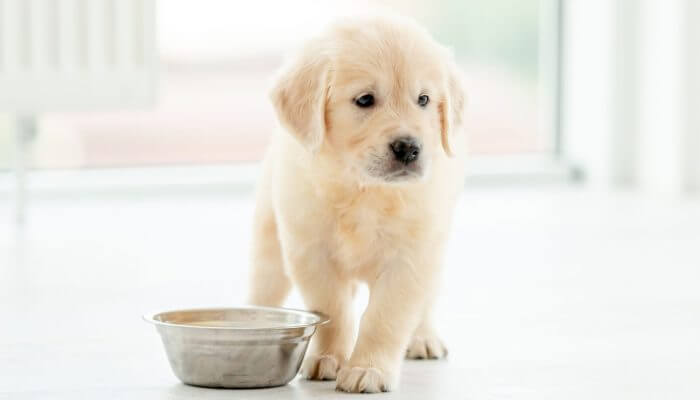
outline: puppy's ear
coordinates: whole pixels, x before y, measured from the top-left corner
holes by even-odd
[[[328,91],[329,62],[327,58],[317,46],[310,44],[302,51],[301,55],[295,59],[284,68],[279,76],[270,93],[270,97],[281,124],[303,145],[312,152],[316,152],[320,147],[326,132],[325,116]]]
[[[465,92],[463,86],[461,75],[456,64],[450,54],[450,59],[447,66],[448,75],[446,85],[445,96],[438,106],[441,124],[441,139],[443,148],[446,154],[451,157],[455,154],[451,142],[453,136],[462,125],[465,105]]]

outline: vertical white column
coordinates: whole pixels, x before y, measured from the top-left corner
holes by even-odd
[[[131,17],[133,21],[131,36],[132,42],[132,51],[133,49],[132,57],[134,64],[139,67],[143,65],[145,60],[145,42],[144,38],[146,26],[145,22],[146,14],[145,16],[146,8],[144,2],[132,1]]]
[[[609,186],[612,166],[611,147],[612,124],[608,121],[612,119],[612,74],[614,48],[612,39],[613,35],[614,1],[606,0],[578,0],[566,2],[564,9],[564,51],[563,104],[563,130],[566,142],[564,157],[583,166],[586,182],[593,187],[602,188]]]
[[[26,0],[25,4],[28,14],[25,21],[30,25],[24,28],[29,31],[29,38],[28,42],[29,50],[30,68],[38,73],[44,73],[52,61],[50,59],[52,42],[53,38],[50,35],[51,24],[49,23],[50,15],[51,0]]]
[[[610,182],[615,187],[627,187],[635,185],[638,181],[639,147],[639,113],[640,41],[640,1],[616,0],[614,12],[612,88],[612,105],[610,147]]]
[[[14,73],[20,68],[19,64],[20,58],[19,17],[20,13],[18,0],[2,0],[2,8],[0,18],[0,27],[3,52],[2,61],[2,70],[4,74]]]
[[[117,25],[116,16],[116,4],[117,0],[104,0],[103,12],[104,14],[104,43],[105,51],[104,49],[105,63],[107,68],[113,70],[116,64],[116,23]]]
[[[683,25],[684,47],[685,60],[684,65],[684,73],[683,98],[685,103],[683,128],[684,132],[683,164],[684,184],[688,192],[700,193],[700,24],[700,2],[696,0],[685,0],[684,8],[685,20]]]
[[[156,31],[156,18],[155,1],[151,0],[145,1],[134,0],[133,6],[135,11],[134,19],[135,23],[134,30],[135,48],[134,57],[134,65],[140,75],[150,77],[142,82],[145,102],[154,102],[157,84],[157,80],[155,79],[157,68],[157,52],[155,39]]]
[[[75,22],[76,44],[76,56],[77,64],[79,68],[86,71],[90,67],[89,60],[89,23],[88,21],[89,17],[88,13],[89,7],[88,0],[75,0],[75,16],[76,24]]]
[[[560,123],[559,119],[560,87],[561,80],[559,68],[560,56],[561,25],[560,16],[560,2],[556,0],[539,0],[539,27],[538,62],[537,66],[539,79],[538,92],[538,138],[546,143],[552,143],[551,151],[560,156]]]
[[[60,0],[58,3],[58,22],[57,26],[58,36],[58,66],[59,70],[65,73],[75,73],[80,63],[79,35],[78,0]]]
[[[6,61],[7,57],[6,52],[6,37],[7,35],[5,25],[6,25],[5,20],[7,11],[5,3],[5,0],[0,0],[0,72],[6,69]]]
[[[60,47],[59,16],[59,6],[62,0],[47,0],[46,8],[45,23],[46,24],[45,33],[47,37],[46,41],[47,47],[47,67],[53,71],[57,70],[60,64]]]
[[[143,44],[141,50],[143,55],[142,58],[142,67],[149,68],[155,68],[156,52],[155,34],[156,26],[156,8],[155,1],[151,0],[147,1],[140,1],[136,4],[142,8],[140,23],[142,27],[141,34],[141,40]]]
[[[122,1],[115,2],[115,55],[116,67],[122,71],[133,69],[133,42],[132,35],[134,23],[132,16],[134,3],[130,1]]]
[[[640,107],[639,130],[640,134],[639,155],[639,165],[640,187],[647,192],[666,195],[677,195],[684,192],[682,162],[683,137],[682,128],[684,102],[682,97],[684,50],[683,46],[682,23],[684,21],[682,0],[642,0],[642,27],[639,40],[644,44],[640,62],[641,73],[640,86]]]
[[[91,0],[86,2],[86,11],[87,19],[86,23],[87,29],[87,55],[89,68],[89,72],[98,76],[105,71],[106,64],[106,56],[107,48],[106,44],[107,32],[105,4],[105,0]]]

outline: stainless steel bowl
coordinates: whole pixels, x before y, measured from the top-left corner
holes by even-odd
[[[289,309],[261,307],[243,307],[239,308],[223,308],[178,310],[143,316],[146,321],[154,324],[161,336],[173,372],[184,383],[198,386],[228,388],[252,388],[284,385],[295,377],[299,369],[310,339],[318,326],[329,321],[326,316],[318,313]]]

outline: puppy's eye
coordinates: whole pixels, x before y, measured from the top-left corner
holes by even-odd
[[[420,95],[418,98],[418,103],[421,107],[425,107],[429,102],[429,96],[425,95]]]
[[[374,96],[371,94],[365,94],[353,100],[358,107],[365,108],[367,108],[373,106],[375,102]]]

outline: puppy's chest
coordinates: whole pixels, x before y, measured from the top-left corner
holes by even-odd
[[[409,211],[412,207],[402,202],[400,198],[360,198],[347,205],[336,207],[333,211],[332,225],[330,241],[331,249],[334,260],[344,269],[362,269],[382,262],[393,257],[403,248],[416,242],[421,234],[420,221]]]

